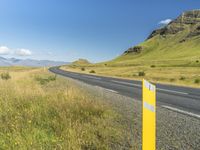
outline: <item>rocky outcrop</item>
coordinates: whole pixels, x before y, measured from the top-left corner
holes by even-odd
[[[199,23],[200,23],[200,10],[193,10],[191,11],[183,12],[178,18],[173,21],[175,23],[184,24],[193,25]]]
[[[199,35],[199,30],[198,32],[199,26],[196,28],[195,27],[195,26],[200,25],[200,10],[191,10],[193,11],[188,11],[183,13],[176,19],[171,22],[166,26],[164,27],[153,31],[147,39],[147,40],[152,38],[157,35],[161,35],[161,36],[165,37],[170,34],[177,34],[177,33],[182,31],[189,27],[191,27],[191,35],[188,35],[188,37]],[[196,30],[193,30],[194,27]]]
[[[198,26],[186,36],[186,39],[198,36],[200,35],[200,25]]]
[[[148,40],[153,38],[156,36],[160,36],[164,38],[167,38],[182,32],[184,33],[179,37],[178,38],[180,44],[183,43],[192,38],[200,38],[200,10],[191,10],[193,11],[188,11],[183,13],[177,18],[172,21],[167,25],[152,32],[147,39]],[[136,47],[132,47],[125,51],[124,54],[131,54],[129,53],[137,54],[141,53],[142,50],[144,50],[144,47],[138,46],[134,46]],[[168,36],[169,35],[171,36]]]
[[[135,53],[140,53],[142,50],[142,46],[136,46],[132,47],[125,51],[124,54]]]

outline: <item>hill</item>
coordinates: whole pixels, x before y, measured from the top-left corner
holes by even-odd
[[[80,66],[73,67],[67,66],[61,68],[72,71],[80,71],[84,70],[84,73],[90,73],[92,69],[96,74],[126,78],[140,80],[144,78],[151,81],[155,82],[159,82],[172,84],[176,84],[195,87],[200,87],[200,25],[200,10],[191,10],[183,13],[178,17],[165,26],[155,30],[151,33],[145,41],[136,46],[134,46],[125,51],[122,55],[110,61],[96,64],[85,65],[83,70]]]
[[[76,65],[81,66],[92,64],[86,59],[81,59],[81,58],[77,60],[72,63],[72,65]]]
[[[177,62],[182,60],[186,61],[183,63],[190,65],[196,65],[195,62],[200,60],[200,10],[191,10],[193,11],[188,11],[183,13],[177,18],[168,24],[168,25],[153,31],[145,41],[137,46],[132,47],[125,51],[123,55],[113,60],[112,62],[117,63],[123,62],[124,63],[130,63],[136,61],[150,61],[154,60],[167,62],[168,64],[174,62],[173,65],[178,65]]]

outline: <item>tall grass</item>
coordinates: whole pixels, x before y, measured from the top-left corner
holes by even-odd
[[[9,80],[0,80],[0,149],[60,149],[77,150],[81,149],[85,150],[92,149],[114,149],[121,145],[123,133],[123,130],[121,126],[116,124],[116,120],[120,117],[111,107],[106,104],[95,99],[82,89],[77,88],[74,84],[62,78],[58,77],[53,80],[51,74],[39,69],[33,69],[35,70],[17,71],[10,72],[12,78]],[[49,79],[49,81],[42,85],[39,79]]]

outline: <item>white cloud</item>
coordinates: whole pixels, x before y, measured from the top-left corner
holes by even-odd
[[[32,52],[30,50],[26,49],[19,49],[21,50],[17,50],[15,53],[16,55],[23,56],[28,56],[32,55]]]
[[[171,19],[164,19],[166,20],[161,20],[159,23],[159,24],[164,25],[170,24],[169,23],[173,20]]]
[[[0,55],[7,55],[11,53],[11,51],[8,47],[4,46],[0,46]]]

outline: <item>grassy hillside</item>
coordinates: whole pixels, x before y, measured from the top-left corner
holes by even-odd
[[[77,66],[82,66],[91,64],[88,60],[84,59],[78,59],[78,60],[73,62],[72,65]]]
[[[194,11],[189,11],[182,14],[176,19],[166,26],[153,31],[151,35],[142,43],[137,46],[133,47],[129,49],[122,55],[110,61],[96,64],[76,65],[64,66],[63,69],[88,73],[92,70],[97,74],[104,75],[120,77],[124,78],[137,79],[141,80],[143,78],[147,79],[154,82],[158,82],[183,85],[188,86],[196,87],[200,87],[200,22],[200,10],[196,10]]]
[[[137,53],[132,49],[127,50],[123,55],[117,58],[112,61],[114,63],[118,63],[122,62],[128,64],[135,63],[135,61],[141,61],[146,63],[154,61],[159,61],[158,65],[168,64],[170,65],[175,64],[173,65],[178,65],[183,63],[187,66],[199,66],[199,64],[194,63],[200,60],[200,10],[198,11],[189,11],[181,14],[178,18],[174,20],[168,25],[159,29],[153,31],[146,41],[140,44],[141,50]]]
[[[83,89],[78,88],[75,84],[61,77],[56,76],[43,69],[35,69],[27,68],[14,67],[10,68],[0,68],[1,79],[0,80],[0,149],[72,149],[76,150],[83,149],[113,149],[113,142],[117,149],[118,149],[121,144],[123,135],[123,127],[115,121],[120,119],[120,115],[113,110],[112,107],[101,101],[100,98],[95,98]],[[1,74],[7,74],[8,70],[10,78],[3,78]]]

